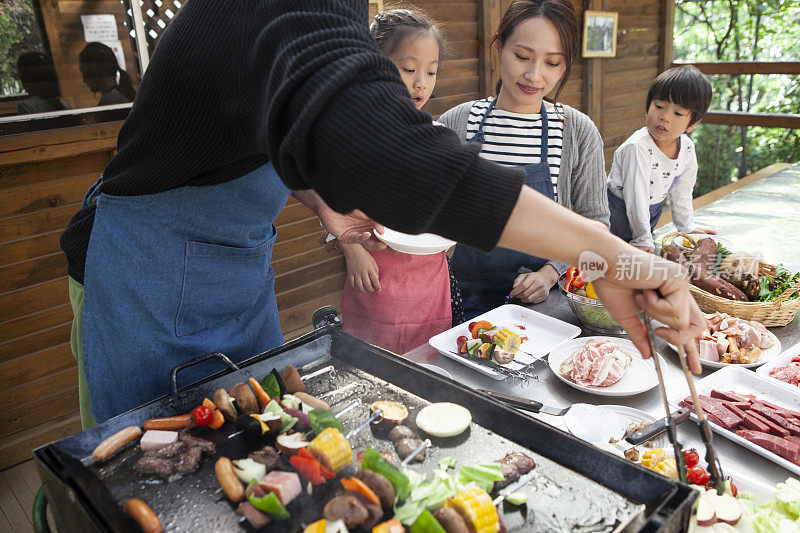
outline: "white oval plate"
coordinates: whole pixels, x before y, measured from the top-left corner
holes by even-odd
[[[762,351],[761,355],[757,361],[753,363],[744,364],[732,363],[723,363],[700,359],[700,363],[704,366],[712,368],[721,368],[729,366],[739,366],[745,368],[756,368],[778,357],[781,353],[782,348],[780,340],[771,332],[768,331],[768,333],[776,343],[771,347]],[[678,352],[677,347],[669,343],[667,343],[673,351]]]
[[[468,428],[472,419],[470,411],[460,405],[448,402],[442,402],[429,405],[420,410],[416,417],[415,422],[418,428],[431,435],[437,437],[452,437],[460,434]]]
[[[558,379],[575,388],[582,391],[603,396],[619,397],[635,395],[650,390],[659,385],[654,363],[649,360],[644,360],[639,352],[630,340],[616,337],[592,336],[590,337],[581,337],[564,342],[551,351],[548,360],[551,369]],[[616,384],[606,387],[593,387],[580,385],[569,380],[560,374],[560,364],[592,339],[603,340],[608,340],[621,346],[624,352],[632,356],[632,360],[624,376]],[[663,358],[659,355],[662,364],[666,365]]]
[[[618,440],[626,447],[633,447],[623,440],[624,433],[630,423],[652,423],[657,420],[643,411],[622,405],[609,405],[573,404],[572,408],[564,415],[564,422],[569,431],[577,437],[592,443],[608,442],[612,437]],[[654,439],[655,448],[663,448],[669,444],[665,432]],[[598,410],[599,416],[591,416],[593,410]],[[603,411],[612,412],[613,416],[607,416]]]
[[[426,233],[418,235],[413,235],[402,233],[385,227],[385,230],[383,234],[373,231],[376,237],[387,244],[391,248],[400,252],[415,255],[429,255],[438,253],[446,250],[455,245],[456,242],[434,234]]]

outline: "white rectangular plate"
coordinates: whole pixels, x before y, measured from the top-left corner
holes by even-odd
[[[736,366],[727,366],[695,382],[697,393],[701,395],[709,395],[712,389],[755,395],[777,405],[796,411],[800,409],[800,389],[793,390],[789,386],[771,378],[767,378],[747,369]],[[800,476],[800,467],[714,423],[709,423],[713,431],[774,462],[784,468]],[[689,395],[688,385],[683,386],[669,397],[670,404],[677,408],[680,401]],[[696,420],[696,414],[692,412],[691,417]]]
[[[769,377],[770,372],[772,369],[786,366],[792,358],[792,357],[800,355],[800,343],[798,343],[785,350],[779,355],[766,363],[757,369],[756,372],[761,375],[800,392],[800,387]]]
[[[578,336],[581,332],[581,328],[519,305],[507,304],[484,313],[469,322],[476,322],[483,319],[495,326],[507,327],[521,336],[523,340],[520,349],[522,353],[518,353],[512,362],[503,366],[513,370],[522,368],[547,354],[560,343]],[[458,337],[463,335],[469,337],[468,322],[441,333],[429,339],[429,344],[443,355],[498,380],[505,379],[504,375],[456,354],[457,350],[456,342]]]

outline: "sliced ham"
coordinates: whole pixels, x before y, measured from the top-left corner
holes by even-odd
[[[258,482],[258,486],[262,487],[266,491],[274,492],[283,505],[285,506],[300,494],[302,490],[298,474],[291,472],[287,472],[274,470],[270,472]]]
[[[714,340],[699,340],[699,356],[701,359],[713,362],[718,362],[720,358],[720,354],[717,347],[717,342]]]
[[[792,462],[797,462],[800,451],[800,446],[795,442],[773,435],[751,430],[740,430],[735,433],[743,438],[760,446]]]
[[[143,451],[158,449],[170,444],[177,442],[178,438],[178,431],[152,430],[146,430],[140,440],[140,446]]]

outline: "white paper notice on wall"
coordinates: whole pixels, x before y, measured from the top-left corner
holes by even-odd
[[[87,42],[102,41],[100,42],[115,41],[118,39],[118,32],[116,20],[113,14],[95,14],[91,15],[81,15],[81,21],[83,26],[84,36],[84,40]]]

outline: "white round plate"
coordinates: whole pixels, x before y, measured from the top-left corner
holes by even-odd
[[[642,359],[640,352],[636,349],[632,342],[626,339],[615,337],[591,336],[593,337],[581,337],[564,342],[552,350],[548,358],[549,366],[558,379],[579,390],[593,394],[604,396],[617,397],[630,396],[650,390],[659,385],[654,363],[649,360]],[[589,341],[594,339],[608,340],[617,343],[624,352],[632,356],[631,362],[622,378],[616,384],[606,387],[593,387],[580,385],[569,380],[560,374],[561,363],[566,359],[571,356]],[[661,357],[662,364],[667,364],[665,363]]]
[[[391,248],[400,252],[415,255],[429,255],[438,253],[446,250],[455,245],[457,242],[433,234],[427,233],[416,235],[412,235],[385,228],[383,235],[374,230],[375,237],[384,242]]]
[[[693,233],[689,234],[695,241],[699,240],[703,238],[710,238],[716,242],[722,245],[730,251],[733,251],[733,242],[726,238],[722,237],[718,235],[706,234],[699,234]],[[675,236],[671,242],[676,245],[681,249],[686,249],[689,248],[683,245],[683,236]]]
[[[431,435],[437,437],[452,437],[460,434],[468,428],[472,419],[470,411],[459,405],[448,402],[432,403],[421,410],[420,410],[416,417],[415,422],[418,428]]]
[[[781,342],[773,333],[768,331],[768,332],[775,344],[771,347],[762,351],[761,355],[756,362],[747,364],[727,363],[716,362],[703,359],[700,359],[700,363],[704,366],[712,368],[721,368],[729,366],[739,366],[745,368],[756,368],[774,359],[780,355],[782,350]],[[677,347],[669,343],[667,343],[673,351],[678,352]]]
[[[574,404],[564,416],[564,422],[569,431],[577,437],[592,443],[607,443],[612,437],[618,441],[623,441],[625,431],[630,423],[654,423],[656,419],[641,410],[621,405],[606,405]],[[663,433],[653,440],[656,448],[665,447],[668,443],[666,433]],[[624,446],[631,447],[629,443],[621,442]]]

